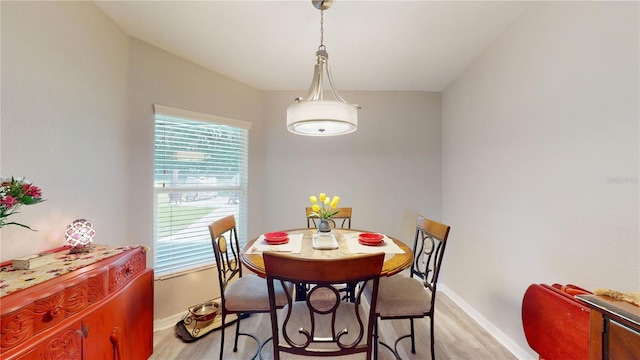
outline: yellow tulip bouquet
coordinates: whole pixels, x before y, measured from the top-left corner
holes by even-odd
[[[333,196],[333,198],[328,197],[325,193],[320,193],[318,199],[315,195],[310,196],[310,200],[312,204],[312,212],[308,217],[316,217],[322,219],[329,219],[335,215],[339,213],[339,211],[333,211],[338,205],[340,198],[339,196]]]

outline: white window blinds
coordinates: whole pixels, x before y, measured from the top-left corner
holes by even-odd
[[[239,239],[242,243],[246,242],[248,171],[248,133],[251,123],[155,105],[154,180],[154,268],[156,277],[215,263],[208,226],[211,222],[228,215],[235,215]]]

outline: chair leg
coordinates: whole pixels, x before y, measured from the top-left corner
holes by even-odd
[[[237,314],[237,316],[235,334],[234,346],[233,351],[237,353],[238,347],[239,330],[240,324],[241,314]]]
[[[411,347],[411,353],[414,354],[416,353],[415,349],[415,345],[414,326],[414,322],[412,317],[410,320],[410,329]]]
[[[378,318],[376,315],[375,320],[375,321],[373,333],[373,359],[376,360],[377,360],[378,350]]]
[[[225,345],[224,339],[225,341],[224,333],[225,335],[225,322],[226,314],[224,310],[222,312],[222,316],[221,335],[220,354],[220,359],[223,359],[224,343]]]
[[[435,350],[434,331],[434,318],[433,313],[430,317],[430,325],[431,329],[430,330],[431,350],[431,359],[434,360],[435,360]]]
[[[347,283],[346,285],[345,283],[345,288],[340,290],[345,292],[345,294],[342,298],[342,300],[346,300],[348,302],[355,303],[356,284],[354,283]]]

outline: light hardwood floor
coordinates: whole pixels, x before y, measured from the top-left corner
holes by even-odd
[[[517,358],[505,348],[465,313],[443,293],[439,293],[436,301],[435,334],[435,346],[436,360],[510,360]],[[154,353],[149,360],[161,360],[184,359],[194,360],[217,359],[219,355],[220,337],[219,331],[215,331],[192,343],[185,343],[175,336],[174,328],[168,328],[154,333]],[[398,346],[402,359],[417,360],[429,359],[429,319],[416,320],[416,354],[411,354],[409,340],[405,339]],[[232,350],[234,325],[225,331],[225,360],[248,360],[256,350],[256,345],[254,340],[242,335],[239,340],[239,350],[235,354]],[[241,320],[241,332],[254,333],[262,342],[270,337],[270,324],[268,314],[255,314]],[[385,320],[379,322],[382,341],[392,344],[398,336],[409,333],[409,320]],[[391,352],[380,346],[378,360],[393,360]],[[262,351],[263,359],[272,359],[271,348],[268,343]]]

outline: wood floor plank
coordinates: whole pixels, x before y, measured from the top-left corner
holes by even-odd
[[[512,354],[464,312],[443,293],[439,293],[437,298],[435,324],[435,347],[436,359],[443,360],[513,360],[517,358]],[[176,337],[173,327],[154,332],[154,353],[149,360],[200,360],[219,359],[220,331],[215,331],[192,343],[186,343]],[[398,348],[401,358],[408,360],[421,360],[430,358],[429,339],[429,318],[415,320],[416,342],[416,354],[410,354],[410,339],[405,339],[399,343]],[[232,352],[235,324],[225,330],[225,353],[224,360],[247,360],[256,350],[255,342],[251,337],[241,336],[239,340],[238,352]],[[254,314],[241,320],[241,332],[254,333],[262,342],[270,337],[270,324],[268,314]],[[392,345],[397,337],[409,333],[409,320],[385,320],[379,321],[381,340]],[[389,350],[379,347],[378,360],[390,360],[395,359]],[[262,352],[264,359],[271,359],[271,346],[267,343]],[[363,357],[351,356],[349,360]]]

